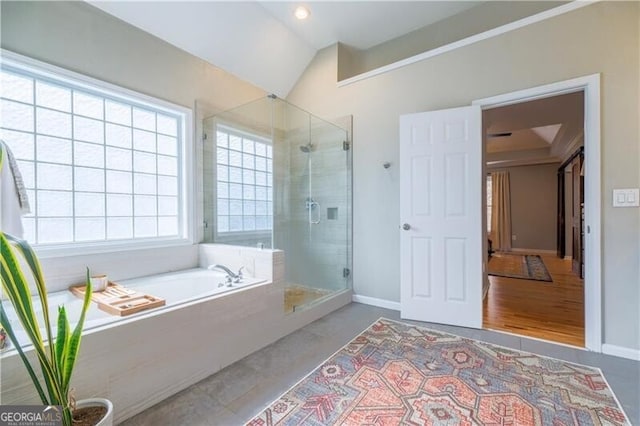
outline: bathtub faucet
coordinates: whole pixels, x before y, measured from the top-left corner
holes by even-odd
[[[210,270],[216,270],[216,269],[224,271],[227,275],[227,277],[231,279],[235,283],[240,283],[243,277],[242,270],[245,268],[243,267],[240,268],[237,273],[235,273],[225,266],[220,264],[214,264],[209,266],[207,269]]]

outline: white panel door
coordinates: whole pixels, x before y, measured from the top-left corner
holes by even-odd
[[[478,328],[482,327],[482,210],[483,183],[482,163],[481,109],[477,106],[405,115],[400,118],[401,296],[401,318]]]

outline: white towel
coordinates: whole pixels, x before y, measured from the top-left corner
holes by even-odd
[[[28,196],[22,175],[18,167],[16,159],[8,145],[4,141],[0,139],[0,143],[6,152],[9,166],[13,176],[13,180],[15,185],[22,213],[27,214],[31,212],[29,203]]]
[[[18,182],[15,178],[10,164],[8,148],[4,142],[0,141],[0,230],[19,238],[23,238],[24,231],[22,223],[23,207],[20,202],[20,197],[18,193]],[[23,186],[21,175],[20,177],[20,182]],[[28,210],[28,201],[26,206]]]

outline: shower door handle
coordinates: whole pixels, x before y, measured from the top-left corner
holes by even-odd
[[[320,206],[318,202],[312,201],[310,202],[309,203],[309,223],[314,225],[320,223]],[[314,217],[313,213],[314,211],[316,212],[315,216],[315,220],[312,218]]]

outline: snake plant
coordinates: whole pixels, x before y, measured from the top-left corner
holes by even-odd
[[[60,405],[63,410],[63,424],[70,426],[73,421],[72,414],[73,398],[70,394],[70,381],[78,354],[86,312],[90,304],[91,288],[88,269],[86,282],[87,287],[79,320],[72,332],[64,306],[58,307],[57,333],[54,340],[52,326],[49,315],[47,292],[39,261],[32,247],[26,242],[0,231],[1,279],[4,295],[13,306],[16,314],[34,350],[42,375],[42,380],[36,375],[35,368],[36,362],[30,362],[16,336],[0,299],[0,324],[5,330],[21,358],[41,400],[43,405]],[[23,258],[35,283],[42,311],[41,319],[36,313],[28,279],[21,265],[19,255]],[[40,319],[45,323],[41,327]]]

